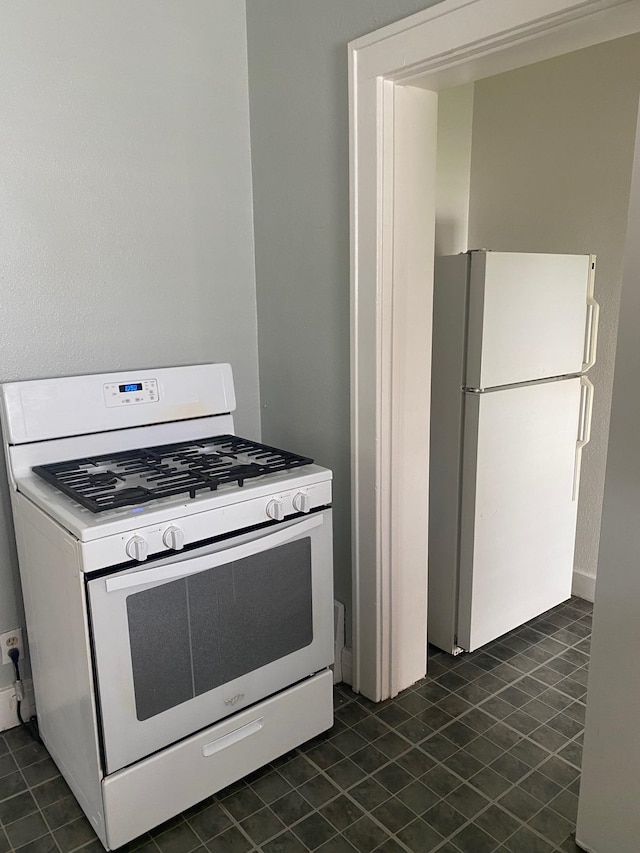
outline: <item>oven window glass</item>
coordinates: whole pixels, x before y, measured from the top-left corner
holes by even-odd
[[[288,655],[310,644],[313,638],[311,567],[311,540],[307,537],[237,561],[130,595],[126,600],[137,718],[144,720]]]

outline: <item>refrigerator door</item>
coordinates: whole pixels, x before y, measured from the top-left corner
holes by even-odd
[[[581,385],[580,377],[488,392],[465,394],[464,450],[462,484],[458,630],[458,645],[470,652],[567,599],[571,594],[577,502],[573,497],[577,442],[582,438]]]
[[[589,367],[595,358],[595,335],[597,320],[597,308],[592,295],[595,257],[587,255],[564,255],[488,252],[472,252],[470,262],[468,344],[465,385],[470,388],[487,388],[577,373]]]

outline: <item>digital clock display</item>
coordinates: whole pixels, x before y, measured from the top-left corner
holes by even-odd
[[[122,393],[136,392],[142,390],[142,383],[129,383],[127,384],[119,385],[119,391]]]

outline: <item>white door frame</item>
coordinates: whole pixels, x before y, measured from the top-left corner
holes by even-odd
[[[428,471],[432,276],[435,217],[435,147],[437,91],[640,31],[640,0],[447,0],[349,44],[351,211],[351,366],[353,582],[353,689],[376,701],[393,696],[426,673]]]

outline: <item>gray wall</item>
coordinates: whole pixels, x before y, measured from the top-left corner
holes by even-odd
[[[623,256],[640,84],[640,35],[612,41],[477,82],[474,95],[469,230],[469,246],[506,251],[597,253],[598,259],[595,290],[601,309],[597,362],[589,375],[596,387],[591,440],[583,455],[576,544],[575,569],[579,581],[592,589],[596,572],[621,284]]]
[[[638,663],[640,580],[637,561],[640,553],[640,455],[638,451],[638,425],[640,421],[640,399],[634,391],[640,369],[640,350],[638,335],[640,323],[640,127],[639,122],[629,217],[609,441],[590,663],[585,737],[577,836],[584,848],[602,853],[636,853],[640,836],[640,811],[638,807],[638,768],[640,764],[640,732],[638,728],[637,710],[640,705],[640,668]]]
[[[260,367],[263,438],[267,441],[309,454],[334,471],[334,509],[336,597],[351,606],[349,363],[349,198],[347,42],[435,3],[422,0],[246,0],[247,15]]]
[[[236,427],[241,434],[260,436],[247,75],[245,8],[241,0],[55,0],[4,0],[0,30],[0,312],[0,381],[140,367],[228,360],[234,367],[238,400]],[[0,515],[0,632],[23,623],[7,496],[3,485]],[[12,680],[11,666],[0,667],[0,688]]]

